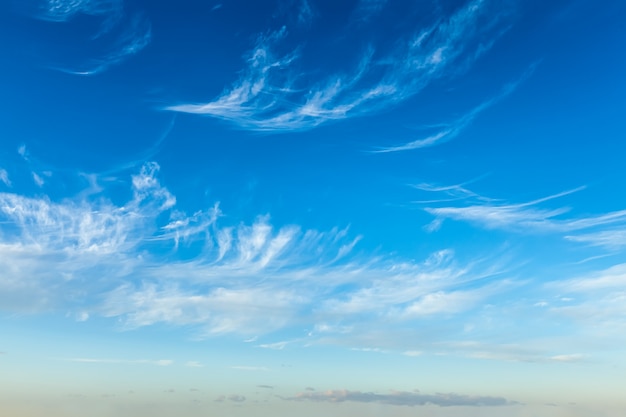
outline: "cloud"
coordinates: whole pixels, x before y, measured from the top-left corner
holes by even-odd
[[[258,388],[269,389],[274,389],[274,386],[268,385],[257,385]]]
[[[7,187],[11,187],[12,185],[12,184],[9,178],[8,173],[5,169],[1,169],[0,167],[0,181],[6,185]]]
[[[537,64],[534,64],[520,79],[506,85],[499,94],[482,103],[463,116],[448,124],[444,125],[444,129],[425,138],[416,140],[400,145],[382,148],[372,152],[376,153],[385,153],[412,150],[438,145],[448,141],[459,135],[477,116],[489,108],[509,95],[526,79],[534,72]]]
[[[166,108],[171,111],[211,116],[232,122],[244,129],[259,131],[293,131],[310,129],[325,123],[362,115],[381,110],[413,96],[431,82],[474,60],[478,53],[470,51],[486,48],[483,39],[488,38],[492,41],[499,35],[497,31],[503,12],[493,13],[489,1],[477,0],[468,3],[449,16],[443,16],[430,26],[416,33],[391,54],[386,56],[378,56],[375,45],[365,49],[356,67],[343,73],[337,73],[324,77],[318,77],[296,68],[303,49],[297,48],[289,54],[276,53],[277,46],[289,35],[286,26],[268,35],[260,36],[254,48],[247,56],[247,67],[240,78],[215,99],[205,103],[186,103],[173,105]]]
[[[621,263],[599,271],[593,271],[576,278],[554,281],[545,284],[545,290],[557,293],[563,302],[550,307],[549,312],[561,318],[566,318],[578,324],[580,328],[585,334],[598,340],[612,340],[616,343],[622,343],[626,342],[623,335],[626,334],[626,264]]]
[[[314,13],[308,0],[301,0],[300,7],[298,15],[298,24],[306,26],[310,24],[314,16]]]
[[[57,22],[64,22],[73,18],[78,14],[83,14],[93,16],[101,16],[120,15],[123,11],[123,0],[45,0],[40,2],[39,12],[37,15],[38,18]]]
[[[120,33],[108,52],[101,57],[92,59],[76,68],[65,68],[59,67],[55,69],[75,75],[90,76],[104,72],[111,67],[119,64],[127,59],[143,50],[151,41],[152,35],[151,22],[141,15],[137,15],[131,19],[128,25]]]
[[[258,345],[258,347],[275,350],[282,350],[291,342],[287,341],[280,341],[282,342],[278,342],[266,344],[262,344]]]
[[[186,367],[197,368],[201,368],[205,366],[201,363],[196,361],[188,361],[185,365]]]
[[[245,401],[246,399],[246,397],[241,395],[231,395],[227,398],[231,401],[240,403]]]
[[[451,249],[440,250],[421,261],[406,261],[385,253],[366,256],[354,251],[355,241],[346,228],[334,228],[326,231],[308,230],[293,224],[274,225],[268,215],[260,215],[247,222],[224,217],[218,204],[188,213],[181,210],[174,194],[160,182],[158,163],[147,163],[129,178],[116,178],[117,185],[126,183],[128,188],[116,202],[105,198],[105,190],[56,198],[40,195],[34,197],[6,192],[0,193],[0,297],[3,313],[64,311],[71,319],[107,317],[124,331],[159,324],[192,328],[197,338],[208,338],[228,334],[241,335],[250,342],[283,330],[297,331],[303,337],[288,339],[275,335],[259,347],[279,349],[289,345],[332,344],[351,347],[377,348],[392,352],[420,351],[426,354],[440,348],[432,343],[454,337],[460,330],[454,325],[446,332],[430,329],[442,319],[447,323],[464,316],[464,320],[515,294],[526,283],[509,277],[506,258],[498,254],[460,261]],[[232,368],[247,371],[269,371],[266,367],[238,365]],[[53,189],[61,178],[51,177]]]
[[[67,359],[62,359],[70,362],[85,363],[108,364],[122,364],[126,365],[139,364],[143,364],[161,366],[167,366],[172,365],[175,361],[162,359],[163,360],[151,360],[143,359],[135,360],[113,359],[84,358],[71,358]]]
[[[405,262],[383,257],[362,258],[353,251],[359,239],[349,237],[347,229],[334,228],[328,231],[305,230],[295,225],[273,226],[268,215],[259,216],[249,224],[221,225],[222,215],[218,204],[190,215],[176,208],[176,198],[158,179],[159,165],[148,162],[130,179],[130,199],[118,205],[102,197],[102,193],[79,193],[78,197],[54,201],[47,197],[27,197],[12,193],[0,193],[0,267],[4,272],[0,278],[0,303],[6,311],[44,311],[61,307],[79,318],[102,316],[116,319],[124,329],[130,329],[162,323],[180,326],[195,326],[201,338],[230,333],[256,336],[307,323],[311,329],[309,339],[331,335],[348,338],[356,331],[352,326],[364,318],[400,323],[440,316],[450,317],[473,309],[500,293],[508,291],[510,284],[501,280],[498,263],[479,261],[466,265],[458,265],[451,251],[438,252],[423,262]],[[296,340],[260,344],[263,348],[280,349]],[[193,244],[197,251],[181,259],[177,256]]]
[[[593,216],[573,218],[562,218],[571,210],[565,206],[553,209],[546,209],[536,208],[541,204],[582,190],[586,187],[578,187],[578,188],[566,191],[528,202],[515,204],[498,204],[482,201],[468,205],[452,207],[425,207],[425,211],[437,217],[426,229],[432,231],[437,230],[445,219],[469,222],[487,229],[505,230],[521,232],[550,233],[569,233],[586,229],[626,222],[626,209]],[[575,237],[569,235],[567,238],[574,241],[579,240]]]
[[[362,24],[367,22],[375,16],[385,7],[389,0],[360,0],[354,12],[355,18],[358,22]]]
[[[626,228],[623,227],[614,229],[599,231],[600,232],[589,233],[578,235],[570,235],[564,237],[571,241],[588,244],[594,246],[598,246],[613,250],[618,250],[626,245]]]
[[[552,346],[544,340],[538,345],[531,343],[524,344],[514,343],[486,343],[474,340],[463,340],[459,341],[453,341],[441,342],[438,344],[441,349],[440,355],[453,355],[476,359],[512,362],[537,363],[558,363],[577,362],[584,359],[584,355],[577,353],[566,353],[558,352],[559,347]],[[563,347],[570,347],[565,344]]]
[[[322,392],[302,392],[293,397],[286,399],[297,401],[332,402],[330,403],[351,402],[376,403],[399,406],[414,406],[435,405],[444,407],[455,406],[498,406],[513,405],[515,403],[501,397],[477,396],[469,396],[452,393],[423,394],[417,391],[412,392],[394,391],[388,394],[380,394],[371,392],[367,392],[343,390],[330,390]]]
[[[38,187],[42,187],[44,185],[44,181],[37,173],[33,172],[32,173],[33,180]]]
[[[34,14],[35,18],[60,23],[68,22],[82,15],[97,17],[100,21],[100,26],[91,37],[85,40],[91,45],[90,50],[97,50],[103,42],[109,46],[103,49],[100,57],[87,60],[81,64],[71,67],[60,65],[51,68],[71,74],[89,76],[98,74],[136,54],[145,48],[151,42],[151,25],[149,20],[139,12],[128,16],[125,12],[123,0],[49,0],[40,2],[39,10]],[[94,41],[99,41],[98,45]]]

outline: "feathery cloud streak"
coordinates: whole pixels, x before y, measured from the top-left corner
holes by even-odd
[[[477,307],[480,303],[509,288],[506,282],[498,284],[498,268],[481,264],[458,265],[451,252],[439,253],[422,263],[407,263],[388,258],[363,259],[351,252],[360,237],[349,238],[347,229],[335,229],[325,232],[306,230],[292,224],[274,229],[267,216],[260,216],[251,224],[219,226],[219,205],[188,215],[176,209],[176,198],[157,180],[158,164],[148,163],[131,179],[132,198],[120,206],[94,194],[56,202],[46,197],[26,197],[12,193],[0,193],[0,267],[4,272],[0,278],[0,305],[4,311],[48,311],[60,308],[74,312],[80,321],[96,316],[116,317],[129,329],[160,323],[197,327],[204,336],[228,333],[258,335],[296,326],[318,329],[311,335],[317,337],[322,333],[349,334],[352,323],[367,317],[375,321],[403,323],[439,315],[452,316]],[[269,347],[277,344],[261,343]]]
[[[123,0],[45,0],[39,7],[40,12],[37,16],[38,18],[58,22],[64,22],[70,20],[78,14],[83,14],[93,16],[110,16],[119,17],[123,12]]]
[[[449,344],[456,339],[466,339],[462,324],[452,326],[445,336],[427,329],[436,322],[468,321],[514,298],[526,283],[508,276],[506,262],[490,257],[460,263],[450,249],[437,252],[422,262],[407,262],[389,256],[365,257],[352,251],[360,237],[350,238],[347,229],[334,229],[324,232],[303,229],[295,225],[273,226],[268,216],[258,216],[253,222],[224,225],[218,204],[189,215],[177,209],[176,198],[158,179],[159,165],[150,162],[130,178],[130,198],[123,204],[116,204],[95,193],[79,193],[77,197],[53,202],[49,197],[28,197],[6,192],[0,193],[0,309],[6,312],[45,312],[62,310],[81,322],[96,317],[114,318],[125,330],[162,323],[195,328],[199,338],[230,334],[249,335],[262,348],[287,349],[295,345],[318,343],[373,349],[379,347],[393,351],[448,352],[452,354],[510,361],[511,353],[498,353],[498,346],[477,349],[472,346]],[[571,354],[559,348],[522,354],[523,360],[549,361],[551,357]],[[271,340],[271,334],[282,330],[295,332],[292,339]],[[582,300],[567,307],[591,308],[598,308],[592,300]],[[406,338],[421,327],[418,338]]]
[[[416,140],[400,145],[388,147],[373,151],[375,153],[385,153],[412,150],[433,146],[446,142],[457,136],[480,114],[509,95],[526,79],[530,76],[537,65],[533,65],[520,79],[506,85],[499,94],[482,103],[460,118],[446,125],[444,129],[425,138]]]
[[[453,207],[427,207],[423,210],[437,217],[426,229],[432,231],[437,230],[445,219],[469,222],[488,229],[498,229],[522,232],[569,233],[585,229],[626,223],[626,210],[621,210],[588,217],[572,218],[561,218],[570,210],[566,206],[553,209],[542,209],[537,207],[539,204],[583,190],[586,187],[580,187],[575,189],[563,192],[529,202],[514,204],[498,204],[482,201],[473,204]],[[593,240],[588,236],[578,238],[569,235],[568,240],[576,241]],[[471,195],[467,197],[480,200]],[[448,191],[446,188],[441,191]]]
[[[151,42],[151,25],[149,20],[140,13],[127,14],[124,9],[124,0],[48,0],[40,4],[39,11],[33,16],[39,19],[62,23],[68,22],[80,15],[92,16],[101,19],[100,28],[86,41],[92,46],[88,49],[101,50],[101,56],[97,58],[91,58],[80,64],[71,66],[64,65],[52,66],[52,68],[63,72],[78,75],[96,75],[136,54],[145,48]],[[100,47],[103,42],[107,47]]]
[[[497,37],[502,14],[489,14],[492,8],[490,1],[476,0],[457,10],[453,15],[441,18],[429,27],[415,34],[390,56],[378,56],[374,44],[363,54],[357,67],[343,74],[336,74],[303,84],[302,80],[311,78],[294,69],[301,52],[297,49],[290,54],[278,57],[274,51],[275,46],[288,35],[285,27],[267,36],[261,36],[252,52],[248,56],[248,66],[239,80],[214,100],[204,104],[180,104],[167,107],[171,111],[206,115],[228,120],[245,129],[260,131],[289,131],[310,129],[327,122],[365,114],[382,109],[411,97],[432,81],[447,74],[452,65],[463,66],[475,59],[485,49],[483,41],[487,39],[491,42]]]

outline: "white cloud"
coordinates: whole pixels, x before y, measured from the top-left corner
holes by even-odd
[[[504,276],[506,262],[499,255],[460,262],[452,250],[439,250],[421,262],[405,262],[389,256],[364,257],[351,251],[358,239],[352,238],[346,228],[326,231],[305,230],[295,225],[274,226],[266,214],[246,223],[226,224],[217,204],[189,215],[178,209],[176,197],[158,180],[159,165],[150,162],[129,179],[128,201],[115,203],[103,197],[104,193],[79,193],[77,197],[53,200],[48,197],[27,197],[14,193],[0,192],[0,302],[4,312],[39,312],[59,309],[75,320],[111,317],[125,330],[162,323],[193,328],[199,338],[231,334],[245,335],[250,343],[265,335],[284,330],[299,332],[303,337],[255,344],[268,349],[323,343],[380,348],[401,353],[407,351],[433,352],[438,337],[426,337],[428,327],[437,321],[473,317],[489,306],[513,295],[525,282]],[[616,268],[612,278],[592,282],[596,287],[618,285],[621,272]],[[422,328],[418,345],[409,343],[406,334]],[[447,331],[445,339],[463,333],[465,322]],[[570,288],[591,288],[592,283],[571,281]],[[179,256],[192,242],[197,244],[192,256]],[[541,310],[541,314],[553,314],[553,306]],[[618,307],[617,298],[611,305]]]
[[[279,342],[262,344],[258,345],[258,347],[275,350],[282,350],[291,342],[287,341],[283,341]]]
[[[171,365],[175,362],[171,360],[160,359],[162,360],[154,360],[140,359],[136,360],[116,359],[85,358],[71,358],[67,359],[62,359],[70,362],[87,363],[102,364],[115,364],[130,365],[137,364],[141,365],[146,364],[146,365],[167,366]]]
[[[425,138],[416,140],[400,145],[382,148],[373,152],[377,153],[383,153],[412,150],[433,146],[449,141],[458,135],[480,114],[510,94],[527,78],[534,72],[536,64],[531,66],[521,78],[512,83],[507,84],[498,95],[482,103],[466,114],[451,123],[447,124],[444,129]],[[442,49],[438,49],[431,58],[434,64],[440,64],[442,60]]]
[[[452,65],[468,58],[466,52],[477,47],[483,37],[495,36],[494,27],[498,26],[499,16],[491,15],[489,24],[479,24],[489,8],[484,0],[471,2],[451,16],[418,33],[390,56],[374,58],[375,45],[362,55],[359,65],[351,71],[326,77],[305,85],[300,85],[300,81],[306,78],[294,68],[299,57],[298,51],[282,56],[275,56],[275,46],[288,35],[286,27],[268,36],[261,36],[248,59],[248,66],[239,80],[214,100],[200,104],[177,104],[166,108],[172,111],[206,115],[231,121],[245,129],[263,131],[286,131],[310,129],[327,122],[365,114],[387,107],[414,95],[433,80],[445,75]]]
[[[71,19],[79,13],[93,16],[106,15],[117,15],[122,13],[123,5],[123,0],[45,0],[41,6],[41,14],[37,15],[38,18],[59,22],[63,22]]]
[[[105,55],[99,58],[91,60],[84,64],[78,69],[56,68],[62,71],[77,75],[82,75],[89,76],[98,74],[120,63],[143,50],[151,41],[152,35],[151,23],[145,17],[138,15],[133,18],[127,26],[120,34],[109,52]]]
[[[626,228],[623,227],[614,229],[578,235],[569,235],[564,238],[575,242],[579,242],[595,246],[599,246],[614,250],[618,250],[626,245]]]
[[[44,185],[44,181],[37,173],[33,172],[32,173],[33,180],[38,187],[42,187]]]
[[[425,207],[425,211],[437,217],[431,226],[427,229],[431,231],[437,230],[445,219],[470,222],[487,229],[501,229],[525,232],[560,233],[569,233],[580,230],[626,222],[626,209],[593,216],[573,218],[563,218],[570,210],[567,206],[554,209],[542,209],[535,207],[542,203],[583,190],[585,186],[577,188],[528,202],[515,204],[497,204],[482,198],[476,198],[479,202],[468,205],[452,207]],[[569,235],[568,240],[579,240]]]
[[[60,66],[53,67],[54,69],[71,74],[88,76],[98,74],[136,54],[146,47],[151,42],[151,25],[149,20],[139,13],[125,15],[123,0],[45,0],[41,6],[39,12],[35,14],[36,18],[60,23],[70,21],[80,14],[96,17],[100,19],[100,28],[87,40],[92,41],[107,35],[110,40],[110,47],[98,58],[92,59],[74,67]]]
[[[6,186],[11,187],[12,184],[9,178],[8,173],[5,169],[0,168],[0,181],[6,185]]]

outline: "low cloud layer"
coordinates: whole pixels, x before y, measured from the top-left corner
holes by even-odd
[[[412,406],[435,405],[443,407],[458,406],[500,406],[516,404],[502,397],[476,396],[469,396],[450,393],[425,394],[418,392],[412,392],[396,391],[386,394],[367,392],[343,390],[330,390],[322,392],[312,392],[308,391],[299,393],[294,397],[287,399],[297,401],[332,402],[330,403],[351,402],[376,403],[399,406]]]

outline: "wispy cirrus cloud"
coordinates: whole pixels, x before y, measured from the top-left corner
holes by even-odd
[[[594,246],[598,246],[610,249],[611,250],[618,250],[626,246],[626,227],[622,226],[614,229],[576,235],[569,235],[564,237],[571,241],[578,242]]]
[[[64,22],[70,20],[79,14],[83,14],[93,16],[120,16],[123,12],[123,0],[45,0],[38,3],[39,12],[37,18],[59,22]]]
[[[513,299],[526,282],[507,273],[507,260],[497,255],[460,262],[452,250],[441,250],[422,261],[404,261],[388,255],[364,256],[354,250],[358,238],[351,237],[348,229],[307,230],[295,225],[274,226],[266,214],[246,223],[226,224],[217,204],[189,215],[177,207],[176,197],[159,180],[159,165],[147,162],[129,181],[128,201],[115,203],[103,197],[102,184],[92,192],[57,200],[44,196],[29,197],[9,192],[0,193],[0,301],[2,311],[23,313],[61,310],[80,320],[101,317],[113,318],[125,330],[158,324],[192,327],[199,339],[227,334],[255,336],[247,341],[267,349],[283,349],[312,344],[329,344],[397,352],[443,352],[464,356],[484,354],[486,359],[510,360],[511,354],[490,354],[491,350],[447,345],[443,342],[464,337],[464,326],[455,322],[462,317],[464,322],[492,310],[503,300]],[[533,354],[534,361],[548,360],[551,356],[571,354],[558,348]],[[450,327],[444,334],[428,327],[442,319]],[[269,337],[280,330],[292,332],[290,337]],[[540,314],[553,314],[549,305]],[[243,366],[240,370],[263,370]],[[578,307],[591,300],[580,300]]]
[[[0,168],[0,181],[6,185],[7,187],[11,187],[12,185],[12,184],[9,178],[8,172],[4,169]]]
[[[372,392],[352,391],[343,389],[339,390],[317,391],[313,392],[307,391],[296,394],[296,396],[284,399],[297,401],[332,402],[330,403],[352,402],[377,403],[389,405],[415,407],[413,406],[435,405],[443,407],[458,406],[503,406],[517,404],[502,397],[478,396],[470,396],[453,393],[447,393],[425,394],[418,391],[394,391],[384,394]]]
[[[484,40],[499,37],[500,19],[504,14],[501,10],[495,14],[489,1],[477,0],[468,3],[449,16],[442,16],[430,26],[416,33],[390,55],[377,53],[375,44],[367,48],[354,69],[315,79],[304,71],[295,69],[302,52],[301,48],[289,54],[277,54],[275,46],[289,35],[285,27],[268,35],[261,36],[247,58],[248,65],[240,79],[215,99],[206,103],[178,104],[167,107],[171,111],[204,115],[228,120],[245,129],[261,131],[289,131],[310,129],[327,122],[365,114],[382,109],[411,97],[432,81],[446,75],[453,65],[472,61],[485,46]]]
[[[519,79],[506,85],[500,93],[477,106],[466,114],[450,123],[444,124],[443,129],[425,138],[418,139],[401,145],[386,147],[372,151],[375,153],[384,153],[414,150],[438,145],[446,142],[456,137],[483,112],[509,95],[526,79],[533,73],[536,66],[535,64]]]
[[[98,316],[116,318],[126,330],[161,323],[179,326],[194,326],[202,337],[233,333],[257,336],[284,329],[308,326],[311,340],[330,334],[349,338],[353,324],[365,316],[386,322],[404,323],[438,315],[450,316],[472,309],[506,288],[488,282],[499,279],[497,267],[479,262],[473,265],[458,265],[451,252],[439,253],[421,263],[407,263],[384,257],[362,258],[353,252],[359,237],[350,237],[347,230],[337,228],[324,232],[303,229],[297,225],[273,226],[268,216],[259,216],[250,224],[220,225],[221,213],[218,205],[188,215],[176,208],[176,197],[158,181],[159,165],[148,162],[130,181],[130,199],[121,205],[102,198],[102,192],[80,193],[77,198],[54,201],[47,197],[27,197],[13,193],[0,193],[0,267],[4,272],[0,277],[0,305],[4,311],[47,311],[59,308],[76,312],[72,316],[88,318]],[[268,348],[284,348],[288,342],[273,343],[264,341],[258,344]]]
[[[77,68],[72,68],[56,67],[60,71],[76,75],[90,76],[104,72],[111,67],[119,64],[128,58],[140,52],[150,43],[152,35],[151,26],[150,22],[144,16],[138,15],[131,19],[127,26],[123,29],[106,53],[102,57],[91,59]]]
[[[605,338],[614,340],[624,344],[624,336],[626,329],[626,264],[621,263],[599,271],[592,271],[577,277],[558,281],[553,281],[545,284],[545,290],[558,293],[561,297],[572,301],[563,304],[550,306],[548,311],[560,317],[566,317],[580,324],[585,324],[581,328],[586,334],[590,334],[598,340]]]
[[[89,50],[100,51],[100,57],[84,59],[81,63],[70,65],[50,65],[53,69],[72,74],[89,76],[101,73],[143,50],[151,42],[151,23],[142,13],[127,13],[123,0],[47,0],[39,3],[38,10],[34,13],[35,18],[61,23],[72,21],[81,15],[96,17],[100,20],[100,27],[95,30],[86,39],[84,33],[77,34],[76,39],[82,39],[90,45]]]
[[[524,232],[555,233],[572,233],[580,230],[625,223],[626,219],[626,209],[592,216],[576,217],[572,216],[568,217],[564,216],[571,210],[567,207],[549,208],[539,208],[540,204],[581,191],[586,187],[577,188],[524,203],[508,204],[481,201],[468,194],[466,199],[460,201],[469,202],[458,206],[436,207],[425,207],[425,211],[437,217],[426,229],[432,231],[437,230],[445,219],[469,222],[488,229],[497,229]],[[569,236],[568,240],[578,240],[573,236]]]

